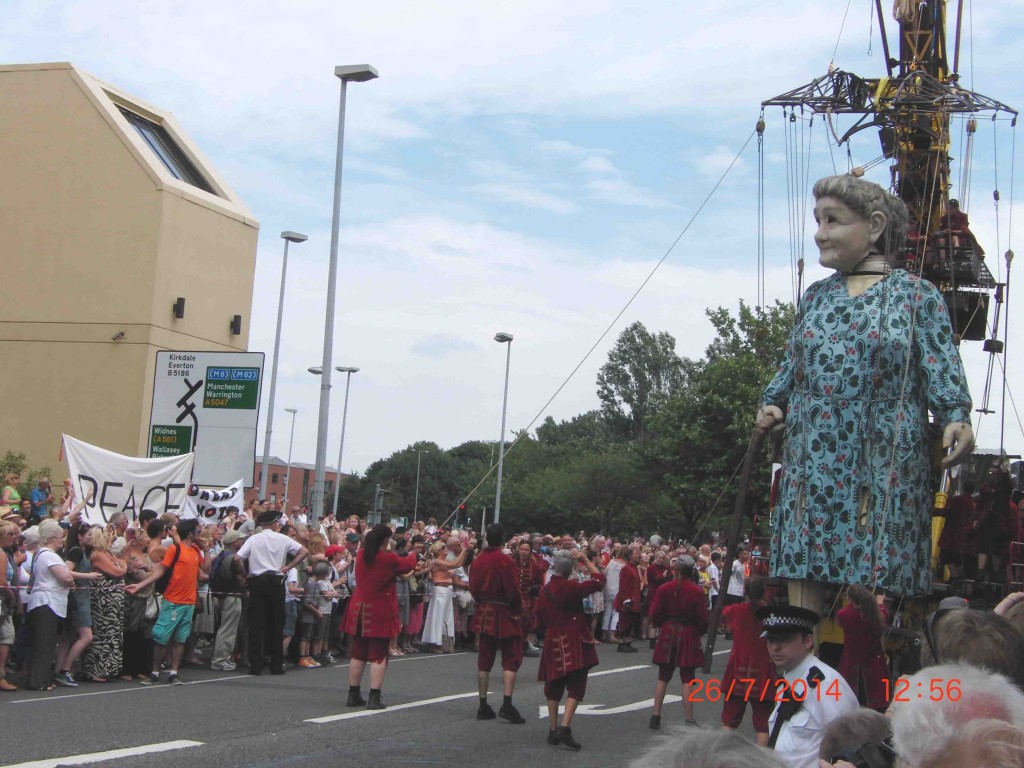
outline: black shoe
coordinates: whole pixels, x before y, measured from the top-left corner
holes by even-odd
[[[654,638],[650,638],[649,641],[649,649],[653,650],[655,648],[656,644],[656,639]]]
[[[263,667],[250,667],[249,674],[255,676],[261,676],[263,672]]]
[[[581,750],[582,744],[573,739],[571,728],[563,726],[560,726],[556,733],[556,737],[557,743],[562,744],[576,751]]]
[[[617,648],[617,653],[629,653],[629,647],[624,643],[620,643]]]
[[[477,720],[490,720],[495,719],[497,715],[491,706],[486,703],[480,703],[476,717]]]
[[[386,705],[383,701],[380,691],[370,690],[368,700],[366,706],[366,710],[381,710],[386,709]]]
[[[269,670],[271,675],[282,675],[286,674],[286,670],[283,665],[278,667],[273,667]]]
[[[696,719],[692,718],[687,718],[685,721],[685,725],[691,727],[700,727],[699,723]]]
[[[652,715],[650,719],[649,726],[650,730],[660,730],[661,726],[661,715]]]
[[[523,657],[540,657],[540,652],[537,648],[529,646],[525,646],[523,652]]]
[[[557,730],[550,730],[547,736],[547,743],[550,745],[556,746],[560,743],[557,734]]]
[[[348,693],[348,697],[345,706],[348,707],[357,707],[366,705],[366,700],[361,696],[361,692],[358,690],[350,690]]]
[[[498,711],[498,716],[514,724],[525,724],[525,720],[516,709],[515,706],[510,704],[506,705],[503,704]]]

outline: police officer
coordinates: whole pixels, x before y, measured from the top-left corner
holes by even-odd
[[[826,725],[846,713],[858,709],[858,701],[855,693],[837,671],[813,656],[814,629],[820,618],[813,610],[795,606],[772,605],[759,608],[755,614],[762,622],[770,658],[781,677],[776,697],[777,704],[769,720],[769,745],[790,768],[817,768],[822,734]]]

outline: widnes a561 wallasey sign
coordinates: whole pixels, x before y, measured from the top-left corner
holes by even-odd
[[[200,485],[226,486],[241,477],[248,478],[253,476],[264,354],[185,351],[159,351],[157,355],[154,379],[154,393],[150,424],[148,456],[163,457],[195,452],[193,482]]]

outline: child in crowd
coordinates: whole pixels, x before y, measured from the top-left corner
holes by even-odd
[[[324,656],[319,662],[315,657],[321,656],[328,627],[327,620],[330,615],[333,600],[336,594],[329,578],[331,567],[327,561],[321,559],[313,567],[313,573],[305,585],[300,618],[300,655],[299,666],[305,668],[314,668],[322,666],[322,662],[329,663]]]
[[[287,660],[289,647],[295,634],[301,600],[304,594],[304,589],[298,585],[298,572],[296,568],[292,568],[287,572],[285,583],[285,618],[283,630],[283,654]]]

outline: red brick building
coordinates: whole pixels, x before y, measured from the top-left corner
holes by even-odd
[[[302,506],[311,504],[316,465],[292,462],[288,485],[289,504]],[[288,468],[287,462],[275,456],[271,456],[268,465],[268,477],[266,499],[275,505],[280,505],[285,497],[285,480]],[[245,504],[258,497],[262,473],[263,456],[257,456],[251,487],[247,488],[245,494]],[[333,496],[338,474],[336,469],[329,466],[325,468],[325,499],[330,500]]]

